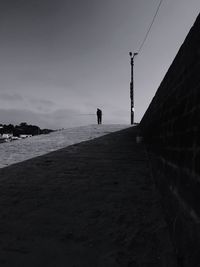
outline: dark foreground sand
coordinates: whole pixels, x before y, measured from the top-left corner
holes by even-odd
[[[113,267],[124,266],[145,267],[158,266],[171,267],[176,266],[166,223],[164,219],[155,187],[151,177],[146,154],[143,145],[135,143],[135,129],[131,128],[87,142],[76,145],[5,168],[0,169],[0,204],[1,208],[0,217],[0,266],[38,267],[43,266],[54,267],[91,267]]]

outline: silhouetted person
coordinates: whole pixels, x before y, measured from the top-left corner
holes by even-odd
[[[102,124],[102,112],[98,107],[97,109],[97,113],[96,111],[97,117],[97,122],[98,124]]]

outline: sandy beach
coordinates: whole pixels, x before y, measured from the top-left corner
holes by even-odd
[[[0,266],[38,267],[42,266],[55,267],[88,267],[92,266],[107,267],[129,266],[139,267],[166,266],[172,267],[176,266],[173,249],[159,199],[151,174],[146,152],[143,144],[136,144],[135,139],[136,129],[130,128],[89,141],[73,145],[45,155],[0,169],[0,203],[1,207],[0,222]]]

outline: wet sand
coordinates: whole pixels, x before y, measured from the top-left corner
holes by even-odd
[[[0,169],[0,203],[1,207],[0,220],[0,266],[18,266],[79,267],[91,266],[110,267],[126,266],[143,267],[159,266],[172,267],[176,266],[173,250],[170,240],[167,227],[160,204],[159,197],[153,182],[145,149],[143,144],[135,144],[135,129],[131,128],[78,144],[32,159]]]

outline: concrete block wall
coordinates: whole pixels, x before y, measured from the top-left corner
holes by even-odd
[[[161,197],[163,201],[163,207],[168,221],[171,234],[177,254],[179,266],[200,266],[200,15],[199,15],[179,51],[157,91],[139,126],[147,146],[152,163],[153,172],[156,182],[161,193]]]

